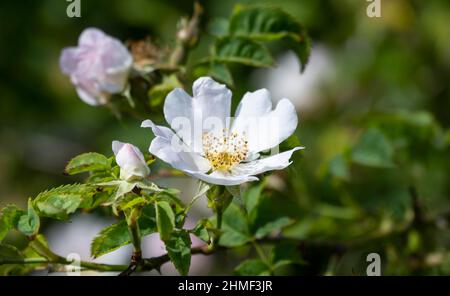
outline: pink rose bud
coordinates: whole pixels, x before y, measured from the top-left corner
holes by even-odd
[[[117,141],[113,141],[112,145],[112,149],[114,153],[116,158],[116,162],[120,167],[120,178],[127,181],[130,181],[142,179],[148,176],[150,172],[150,170],[146,163],[143,155],[139,149],[134,145]]]
[[[110,94],[121,93],[125,88],[132,63],[132,57],[125,46],[118,40],[107,35],[99,29],[93,28],[88,28],[83,31],[79,38],[78,47],[70,47],[63,49],[60,58],[60,66],[63,73],[69,75],[72,82],[80,98],[89,105],[101,105],[107,103]]]

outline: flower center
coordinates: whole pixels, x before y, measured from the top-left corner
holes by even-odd
[[[247,157],[248,149],[248,142],[245,133],[241,134],[234,132],[229,132],[226,128],[220,133],[203,133],[203,149],[205,158],[210,162],[214,170],[230,171],[234,166],[242,161]]]

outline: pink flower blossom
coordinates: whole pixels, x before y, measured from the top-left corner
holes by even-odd
[[[128,77],[132,64],[132,57],[124,45],[118,40],[107,35],[99,29],[93,28],[87,28],[80,35],[77,47],[70,47],[63,49],[60,58],[60,65],[62,72],[70,76],[71,81],[75,87],[78,94],[81,99],[88,104],[93,105],[101,105],[107,103],[110,94],[120,93],[125,89]]]
[[[117,141],[113,141],[112,145],[112,149],[115,155],[116,162],[120,167],[120,178],[127,181],[142,179],[149,175],[150,171],[146,163],[143,155],[139,149],[135,146],[131,144]]]

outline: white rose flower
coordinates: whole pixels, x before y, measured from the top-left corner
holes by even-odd
[[[115,155],[116,162],[120,167],[120,178],[126,181],[130,181],[143,179],[149,175],[150,171],[149,167],[146,163],[143,155],[139,149],[134,145],[117,141],[112,141],[112,149]]]
[[[78,47],[71,47],[63,49],[60,58],[60,65],[62,72],[70,76],[71,81],[76,88],[77,93],[82,100],[88,104],[93,105],[101,105],[107,103],[110,94],[121,93],[125,89],[132,64],[132,56],[123,44],[118,40],[107,35],[99,29],[93,28],[88,28],[83,31],[79,38]]]
[[[291,164],[290,159],[294,151],[304,148],[299,146],[291,150],[265,157],[259,153],[275,147],[294,133],[298,122],[297,114],[293,105],[288,99],[281,99],[273,111],[270,93],[265,89],[246,93],[238,106],[234,121],[230,124],[231,91],[224,85],[218,83],[208,77],[201,77],[194,82],[192,99],[184,90],[178,88],[172,91],[166,98],[164,106],[164,116],[172,129],[162,126],[158,126],[149,120],[143,122],[141,127],[150,127],[155,135],[149,149],[150,153],[189,175],[211,184],[231,186],[259,179],[254,176],[270,170],[280,170]],[[200,135],[196,135],[198,126],[201,128]]]

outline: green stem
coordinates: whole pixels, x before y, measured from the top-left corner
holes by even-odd
[[[0,265],[9,264],[34,264],[47,263],[49,262],[48,259],[44,258],[1,258],[0,261]]]
[[[223,213],[222,208],[218,208],[217,211],[216,216],[217,214],[217,224],[216,226],[219,231],[222,227]]]
[[[60,261],[61,259],[65,260],[65,259],[51,251],[51,250],[38,239],[34,239],[30,242],[30,246],[35,252],[44,257],[50,261]]]
[[[69,265],[73,263],[73,261],[70,261],[63,257],[56,254],[40,241],[36,239],[30,242],[31,248],[45,258],[36,258],[14,259],[4,259],[0,260],[0,265],[5,264],[30,264],[41,263],[54,264]],[[91,262],[81,261],[79,263],[82,268],[93,270],[104,271],[120,271],[126,268],[126,266],[120,265],[112,265],[95,263]]]
[[[121,271],[128,267],[124,265],[116,265],[102,264],[90,262],[82,261],[80,263],[80,267],[90,270],[105,271],[103,272],[112,271]],[[69,265],[73,263],[66,260],[68,262],[64,265]]]
[[[45,258],[5,258],[0,259],[0,265],[11,264],[51,264],[70,265],[74,263],[61,257],[57,260],[51,261]],[[90,262],[82,261],[78,263],[80,263],[80,267],[90,270],[103,271],[103,272],[112,271],[122,271],[128,267],[124,265],[115,265],[101,264]]]
[[[136,222],[136,224],[128,227],[131,240],[134,250],[135,253],[140,252],[141,252],[141,238],[139,226]]]
[[[216,250],[218,247],[218,243],[220,236],[220,232],[222,225],[222,219],[223,215],[222,212],[222,208],[218,207],[217,209],[216,207],[216,227],[218,231],[219,229],[219,233],[215,235],[211,238],[211,243],[209,248],[211,252],[212,251]]]
[[[138,219],[140,215],[140,209],[134,207],[129,214],[126,214],[126,219],[128,227],[130,238],[134,249],[129,266],[118,275],[121,276],[128,276],[135,272],[139,266],[142,262],[141,238],[141,235],[139,226]]]
[[[133,245],[135,254],[136,253],[140,253],[141,251],[141,235],[138,220],[140,214],[140,210],[135,208],[131,212],[127,218],[127,223],[132,245]]]

